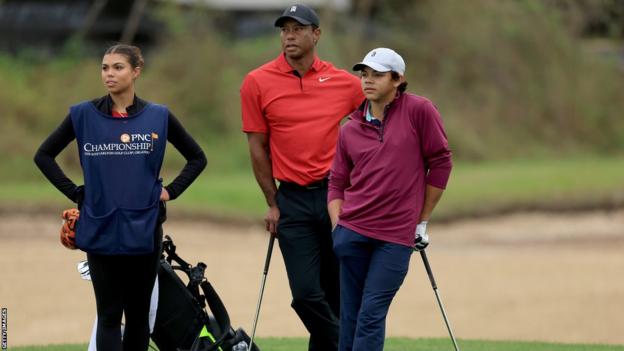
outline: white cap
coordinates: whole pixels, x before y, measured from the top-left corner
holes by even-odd
[[[384,48],[376,48],[371,51],[364,57],[363,61],[354,65],[352,69],[355,71],[361,71],[366,66],[367,66],[378,72],[385,72],[394,71],[401,75],[404,75],[405,69],[405,63],[402,57],[392,49]]]

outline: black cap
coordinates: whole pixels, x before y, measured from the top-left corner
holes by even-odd
[[[284,11],[282,15],[275,22],[275,27],[281,27],[284,21],[288,19],[293,19],[303,25],[312,25],[319,26],[319,18],[314,10],[304,5],[297,4],[288,7]]]

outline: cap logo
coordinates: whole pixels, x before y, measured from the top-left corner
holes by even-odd
[[[291,12],[296,12],[297,8],[297,6],[291,6],[290,11]]]
[[[376,55],[376,51],[374,51],[371,53],[371,57],[374,57]]]

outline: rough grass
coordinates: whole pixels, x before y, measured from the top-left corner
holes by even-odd
[[[621,181],[624,170],[624,157],[582,157],[559,159],[496,161],[475,163],[456,162],[446,191],[434,214],[436,221],[468,216],[482,216],[502,213],[507,211],[539,209],[566,210],[600,208],[624,205],[624,185]],[[266,209],[265,202],[250,169],[233,172],[209,168],[181,197],[170,204],[170,210],[191,214],[231,218],[261,218]],[[42,177],[28,181],[5,181],[0,184],[0,206],[42,207],[59,209],[72,204]],[[173,167],[169,167],[170,176],[165,176],[165,184],[174,177]],[[75,177],[75,182],[80,182],[80,177]]]

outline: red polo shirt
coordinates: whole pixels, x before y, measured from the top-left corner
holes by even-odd
[[[273,175],[276,179],[306,185],[324,178],[328,174],[335,153],[340,121],[359,106],[364,100],[359,78],[343,70],[337,69],[330,63],[315,57],[313,65],[303,77],[298,77],[286,60],[284,54],[280,54],[277,58],[250,72],[245,78],[240,89],[242,118],[242,130],[247,133],[252,132],[269,134],[270,149]]]

